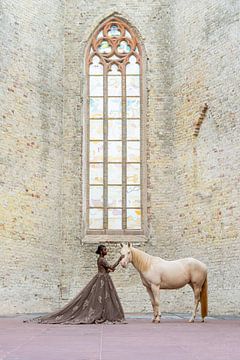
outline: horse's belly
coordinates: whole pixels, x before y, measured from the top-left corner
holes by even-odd
[[[190,282],[190,279],[186,276],[177,276],[175,277],[163,277],[161,280],[160,288],[163,289],[176,289],[180,288],[184,286]]]

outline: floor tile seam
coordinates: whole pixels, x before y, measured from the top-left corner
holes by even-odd
[[[102,356],[103,342],[103,324],[101,325],[100,340],[99,355],[99,360],[102,360]]]
[[[14,348],[10,351],[6,351],[4,355],[0,359],[1,360],[8,360],[8,357],[12,355],[12,354],[20,349],[24,346],[28,344],[34,339],[38,337],[38,336],[43,334],[43,333],[48,331],[48,329],[42,329],[42,331],[36,335],[37,334],[33,335],[22,343]]]

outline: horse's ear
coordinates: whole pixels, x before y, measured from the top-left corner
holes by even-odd
[[[124,246],[122,245],[124,244],[120,243],[121,248]]]
[[[128,247],[130,248],[132,246],[130,242],[128,242]]]

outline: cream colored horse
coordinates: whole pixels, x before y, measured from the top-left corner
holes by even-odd
[[[120,263],[125,269],[130,261],[139,273],[143,284],[147,290],[151,300],[154,315],[153,322],[159,323],[161,314],[159,311],[159,301],[160,289],[178,289],[188,284],[192,287],[194,293],[195,303],[194,308],[190,322],[194,322],[199,302],[201,302],[201,310],[202,322],[207,315],[208,310],[207,293],[207,268],[205,264],[193,258],[187,258],[171,261],[167,261],[159,257],[153,256],[133,247],[129,242],[128,245],[121,244],[121,254],[125,256]]]

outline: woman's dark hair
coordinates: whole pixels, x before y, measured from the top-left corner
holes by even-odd
[[[101,252],[105,247],[105,245],[99,245],[96,251],[96,254],[101,254]]]

